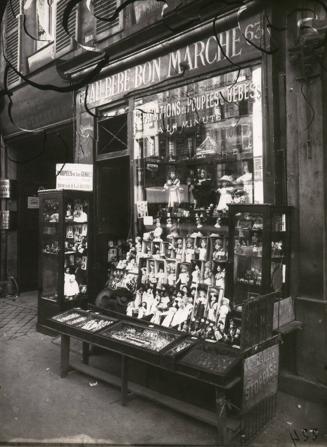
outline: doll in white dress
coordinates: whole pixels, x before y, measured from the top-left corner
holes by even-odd
[[[228,204],[233,202],[233,200],[234,184],[232,176],[224,175],[219,181],[219,186],[216,191],[217,192],[219,193],[219,201],[217,207],[217,211],[220,212],[224,212],[228,210]]]
[[[206,261],[207,257],[207,243],[206,239],[201,239],[200,246],[198,249],[199,259],[201,261]]]
[[[181,286],[188,285],[190,278],[189,272],[187,266],[184,264],[182,264],[180,268],[180,272],[177,280],[176,285],[178,284]]]
[[[171,171],[167,180],[165,184],[164,185],[164,190],[169,192],[168,193],[168,208],[172,208],[176,205],[174,204],[179,204],[181,203],[180,194],[180,181],[176,176],[175,172]]]
[[[185,255],[185,261],[190,263],[194,258],[195,250],[194,251],[193,241],[194,243],[193,239],[189,238],[186,240]]]
[[[65,297],[73,297],[79,294],[80,292],[78,284],[76,280],[75,274],[72,274],[69,267],[67,267],[64,276],[64,293]]]
[[[191,275],[192,277],[192,286],[197,286],[199,284],[201,275],[201,271],[200,268],[198,264],[195,264],[194,266],[194,270],[193,270]]]

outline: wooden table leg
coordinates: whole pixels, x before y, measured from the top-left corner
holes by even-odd
[[[66,335],[61,335],[61,376],[62,378],[66,377],[67,374],[69,370],[69,365],[70,345],[70,337]]]
[[[123,354],[121,357],[121,401],[123,406],[127,405],[128,395],[128,359]]]
[[[225,395],[222,391],[215,387],[216,401],[217,423],[218,440],[218,444],[224,446],[226,445],[228,441],[226,435],[226,400]]]
[[[87,365],[89,364],[89,343],[85,342],[83,342],[82,345],[82,362]]]

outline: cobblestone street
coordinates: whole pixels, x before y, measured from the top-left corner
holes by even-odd
[[[0,298],[0,337],[4,337],[8,339],[12,339],[26,335],[35,330],[37,309],[36,304],[36,297],[28,297],[23,295],[16,298]]]

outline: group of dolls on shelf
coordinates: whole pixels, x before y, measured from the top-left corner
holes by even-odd
[[[229,299],[225,298],[219,289],[202,285],[188,287],[182,284],[174,288],[169,286],[155,287],[148,283],[138,289],[135,296],[135,300],[130,302],[127,307],[127,315],[133,317],[146,320],[154,324],[175,328],[179,330],[184,331],[192,335],[215,341],[222,341],[237,345],[239,342],[240,332],[240,328],[231,317],[231,311]]]
[[[87,207],[87,203],[83,203],[78,200],[74,200],[73,203],[68,202],[66,205],[65,220],[67,224],[65,238],[65,261],[64,284],[64,295],[66,300],[72,300],[81,295],[85,295],[87,291],[87,249],[88,251],[87,238],[88,228],[87,226],[88,216],[86,211]]]
[[[217,205],[215,210],[218,214],[226,212],[230,203],[252,203],[253,199],[253,175],[250,169],[249,161],[242,161],[242,174],[236,178],[230,174],[224,174],[214,183],[205,167],[198,168],[196,173],[192,171],[186,181],[186,185],[181,186],[181,182],[174,169],[170,170],[167,178],[162,189],[167,192],[167,200],[168,208],[178,207],[181,202],[182,191],[188,198],[188,202],[193,202],[195,208],[207,208],[212,203]],[[187,187],[187,191],[183,190]]]
[[[66,206],[65,219],[66,222],[83,223],[87,223],[88,219],[87,210],[86,212],[87,204],[88,203],[83,203],[79,200],[74,200],[74,202],[72,203],[68,202]]]
[[[212,340],[222,340],[237,345],[239,337],[239,325],[232,321],[229,300],[224,297],[225,283],[225,269],[227,258],[227,246],[226,236],[217,232],[205,237],[201,232],[181,235],[177,228],[168,228],[168,234],[165,235],[159,219],[156,219],[153,230],[143,234],[143,238],[138,236],[133,240],[128,240],[129,248],[124,259],[120,259],[110,274],[107,286],[111,289],[126,288],[133,293],[134,299],[129,303],[126,311],[127,315],[167,327],[173,327],[196,336],[200,336]]]

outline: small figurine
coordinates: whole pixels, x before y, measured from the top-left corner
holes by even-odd
[[[250,171],[249,161],[243,161],[242,164],[242,169],[243,173],[241,176],[236,179],[236,184],[242,187],[245,194],[245,203],[252,203],[253,199],[253,175]]]
[[[174,170],[170,171],[169,176],[165,184],[164,185],[164,190],[168,191],[168,208],[173,208],[176,204],[180,204],[181,201],[180,196],[180,181],[176,176],[175,172],[173,171]]]

